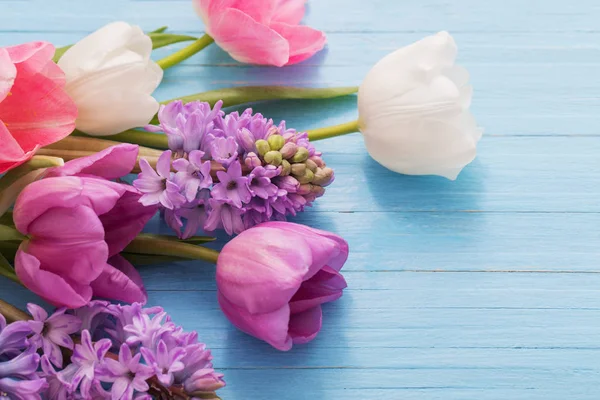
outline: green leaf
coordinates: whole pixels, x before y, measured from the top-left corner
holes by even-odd
[[[53,60],[56,64],[68,49],[69,50],[73,45],[66,45],[68,46],[60,47],[55,49],[55,53],[53,57]]]
[[[195,236],[185,239],[180,239],[175,236],[170,235],[150,234],[146,233],[142,233],[137,236],[138,238],[147,239],[164,240],[176,242],[181,242],[193,244],[200,244],[205,243],[212,242],[216,240],[216,238],[208,236]]]
[[[19,247],[19,243],[17,243],[9,241],[0,241],[0,254],[1,254],[10,262],[14,262],[15,257]]]
[[[13,215],[12,211],[7,211],[2,215],[0,217],[0,223],[1,225],[14,226]]]
[[[142,234],[137,237],[125,248],[124,252],[131,253],[151,255],[172,256],[182,258],[203,260],[209,262],[216,263],[219,253],[215,250],[185,242],[172,237],[156,237],[160,235],[152,235]]]
[[[190,258],[184,258],[173,256],[150,255],[144,254],[126,253],[124,252],[120,255],[122,256],[135,266],[145,266],[159,264],[165,264],[173,262],[186,261],[190,261]]]
[[[164,33],[168,28],[168,26],[163,26],[153,31],[149,32],[149,34],[162,33]]]
[[[4,225],[0,225],[0,241],[22,240],[27,239],[21,233],[14,228],[9,226]]]
[[[153,49],[156,49],[180,42],[191,41],[197,40],[197,37],[187,35],[183,35],[166,33],[151,33],[149,35],[152,40],[153,45]]]
[[[0,275],[1,275],[15,282],[20,283],[21,283],[14,271],[14,270],[6,258],[0,252]]]
[[[246,86],[244,87],[239,87],[220,89],[182,97],[165,101],[161,104],[166,104],[175,100],[181,100],[186,103],[198,100],[207,102],[213,105],[219,100],[223,100],[223,107],[228,107],[253,102],[270,100],[293,99],[323,99],[332,98],[354,94],[358,91],[358,87],[307,88],[278,86]]]

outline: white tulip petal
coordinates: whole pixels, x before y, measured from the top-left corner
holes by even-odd
[[[153,97],[143,93],[122,91],[118,92],[108,90],[103,92],[93,93],[84,98],[79,99],[78,106],[80,107],[78,117],[76,121],[76,128],[88,134],[95,136],[105,136],[119,133],[125,130],[137,127],[142,127],[148,124],[158,110],[159,104]]]
[[[368,152],[379,163],[396,172],[414,175],[439,175],[454,180],[460,171],[475,158],[477,142],[482,134],[469,110],[473,90],[468,82],[469,74],[464,68],[454,65],[458,48],[449,33],[441,32],[398,50],[385,57],[372,68],[360,87],[358,99],[360,125]]]
[[[79,114],[75,127],[91,135],[100,136],[115,134],[128,129],[142,126],[148,123],[157,111],[159,106],[156,100],[150,96],[162,81],[163,71],[150,57],[152,49],[152,41],[139,27],[130,25],[124,22],[114,22],[103,27],[83,39],[68,50],[61,58],[58,63],[65,73],[66,79],[65,89],[77,104]]]

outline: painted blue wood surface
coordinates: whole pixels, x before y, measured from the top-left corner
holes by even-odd
[[[389,172],[368,158],[359,134],[318,143],[338,178],[325,197],[295,221],[343,234],[353,250],[344,271],[350,285],[343,299],[326,307],[324,329],[315,341],[284,354],[235,330],[221,314],[216,303],[213,266],[198,262],[146,267],[142,272],[153,304],[163,305],[186,329],[196,329],[214,351],[216,367],[224,372],[229,386],[220,393],[224,399],[321,399],[344,400],[399,399],[548,400],[597,399],[600,390],[600,82],[597,75],[600,68],[600,4],[595,0],[412,0],[313,0],[305,22],[328,32],[329,49],[301,65],[280,69],[242,66],[214,46],[168,72],[156,95],[161,99],[222,87],[252,84],[287,84],[321,86],[359,84],[369,67],[387,52],[439,30],[450,30],[460,46],[459,61],[470,70],[475,91],[473,110],[485,131],[477,159],[453,183],[436,177],[404,177]],[[188,0],[120,0],[88,1],[0,0],[0,46],[44,38],[58,45],[69,44],[103,24],[121,18],[150,30],[166,24],[176,32],[199,34],[203,29]],[[356,116],[355,97],[331,101],[264,103],[254,108],[302,130],[348,121]],[[0,282],[0,297],[21,305],[36,298],[10,283]],[[153,232],[169,232],[155,220],[150,226]],[[157,59],[178,46],[156,50]]]

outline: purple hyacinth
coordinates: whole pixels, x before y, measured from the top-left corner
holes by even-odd
[[[0,314],[0,356],[8,357],[17,354],[25,348],[29,346],[28,336],[32,334],[34,328],[38,330],[41,324],[37,323],[32,323],[28,321],[19,321],[7,325],[6,319]]]
[[[173,166],[177,172],[172,190],[179,188],[179,193],[187,200],[168,207],[163,205],[163,209],[169,209],[164,215],[168,224],[181,238],[193,235],[202,226],[206,232],[224,228],[228,234],[238,233],[259,223],[271,220],[283,220],[304,210],[326,192],[324,188],[333,182],[333,170],[327,167],[320,154],[310,142],[307,133],[288,128],[284,120],[277,125],[259,113],[253,114],[250,108],[241,113],[235,112],[225,115],[221,110],[221,102],[212,109],[208,103],[193,102],[186,104],[175,102],[161,107],[159,113],[160,125],[149,129],[166,133],[169,139],[169,145],[175,156]],[[165,165],[163,174],[140,174],[140,178],[148,182],[135,185],[144,186],[153,194],[154,204],[166,186],[160,178],[168,181]],[[217,178],[214,182],[208,179],[208,161]],[[206,200],[202,189],[209,189],[210,201]]]
[[[35,333],[30,339],[31,343],[37,348],[41,348],[50,361],[57,367],[63,367],[63,357],[61,347],[69,349],[73,349],[74,344],[71,335],[79,331],[81,327],[81,320],[73,315],[65,314],[66,308],[59,309],[49,317],[44,309],[34,304],[28,304],[27,308],[30,314],[33,316],[34,320],[40,323],[35,331]]]
[[[39,366],[40,357],[32,346],[22,351],[23,352],[11,359],[3,361],[0,360],[0,399],[5,400],[15,399],[32,400],[36,400],[41,399],[40,393],[48,387],[46,380],[40,377],[37,371]]]
[[[109,358],[105,359],[103,363],[96,372],[102,382],[113,382],[111,390],[112,399],[132,400],[135,391],[143,393],[149,391],[149,386],[146,380],[153,376],[153,369],[150,367],[141,363],[142,354],[137,354],[133,355],[131,349],[127,344],[123,344],[119,350],[118,360],[114,360]]]
[[[204,151],[196,150],[189,153],[188,159],[182,158],[173,161],[174,168],[178,171],[175,175],[175,182],[183,191],[184,196],[188,202],[194,201],[198,195],[199,190],[209,188],[213,183],[211,175],[211,165],[210,161],[203,161]]]
[[[243,203],[248,203],[252,197],[252,195],[248,186],[248,177],[243,176],[240,162],[236,161],[230,165],[226,172],[220,171],[216,172],[220,182],[214,186],[211,192],[213,198],[222,201],[230,201],[236,208],[241,208]]]
[[[73,353],[71,357],[71,363],[63,372],[72,377],[70,382],[71,386],[71,391],[75,390],[79,386],[80,392],[84,397],[88,396],[93,387],[99,382],[95,377],[96,371],[104,362],[105,356],[113,344],[107,339],[102,339],[95,343],[92,343],[90,331],[84,330],[81,333],[81,343],[76,345]]]
[[[141,172],[133,183],[133,186],[137,188],[143,194],[140,199],[140,203],[146,206],[159,204],[168,209],[172,209],[179,206],[185,202],[185,198],[181,193],[181,189],[173,180],[175,175],[170,171],[172,151],[164,151],[157,160],[156,172],[144,158],[139,161]]]
[[[185,369],[185,365],[181,360],[186,354],[186,350],[181,347],[176,347],[170,350],[164,340],[160,340],[155,351],[153,351],[147,348],[141,348],[141,352],[146,363],[153,368],[154,373],[162,384],[166,386],[171,386],[174,382],[174,374]]]

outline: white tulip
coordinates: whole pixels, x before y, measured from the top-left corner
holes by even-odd
[[[457,53],[457,47],[449,32],[440,32],[387,55],[372,68],[361,85],[358,96],[359,124],[369,154],[378,162],[393,171],[411,175],[439,175],[454,181],[463,168],[475,158],[477,143],[483,134],[469,110],[473,88],[468,84],[469,74],[465,69],[454,64]]]
[[[112,135],[128,129],[147,125],[158,110],[159,104],[151,95],[161,82],[163,74],[162,69],[150,59],[152,48],[152,41],[139,27],[130,25],[124,22],[115,22],[107,25],[81,40],[63,54],[58,63],[66,76],[66,90],[74,100],[78,108],[77,129],[94,136]]]

